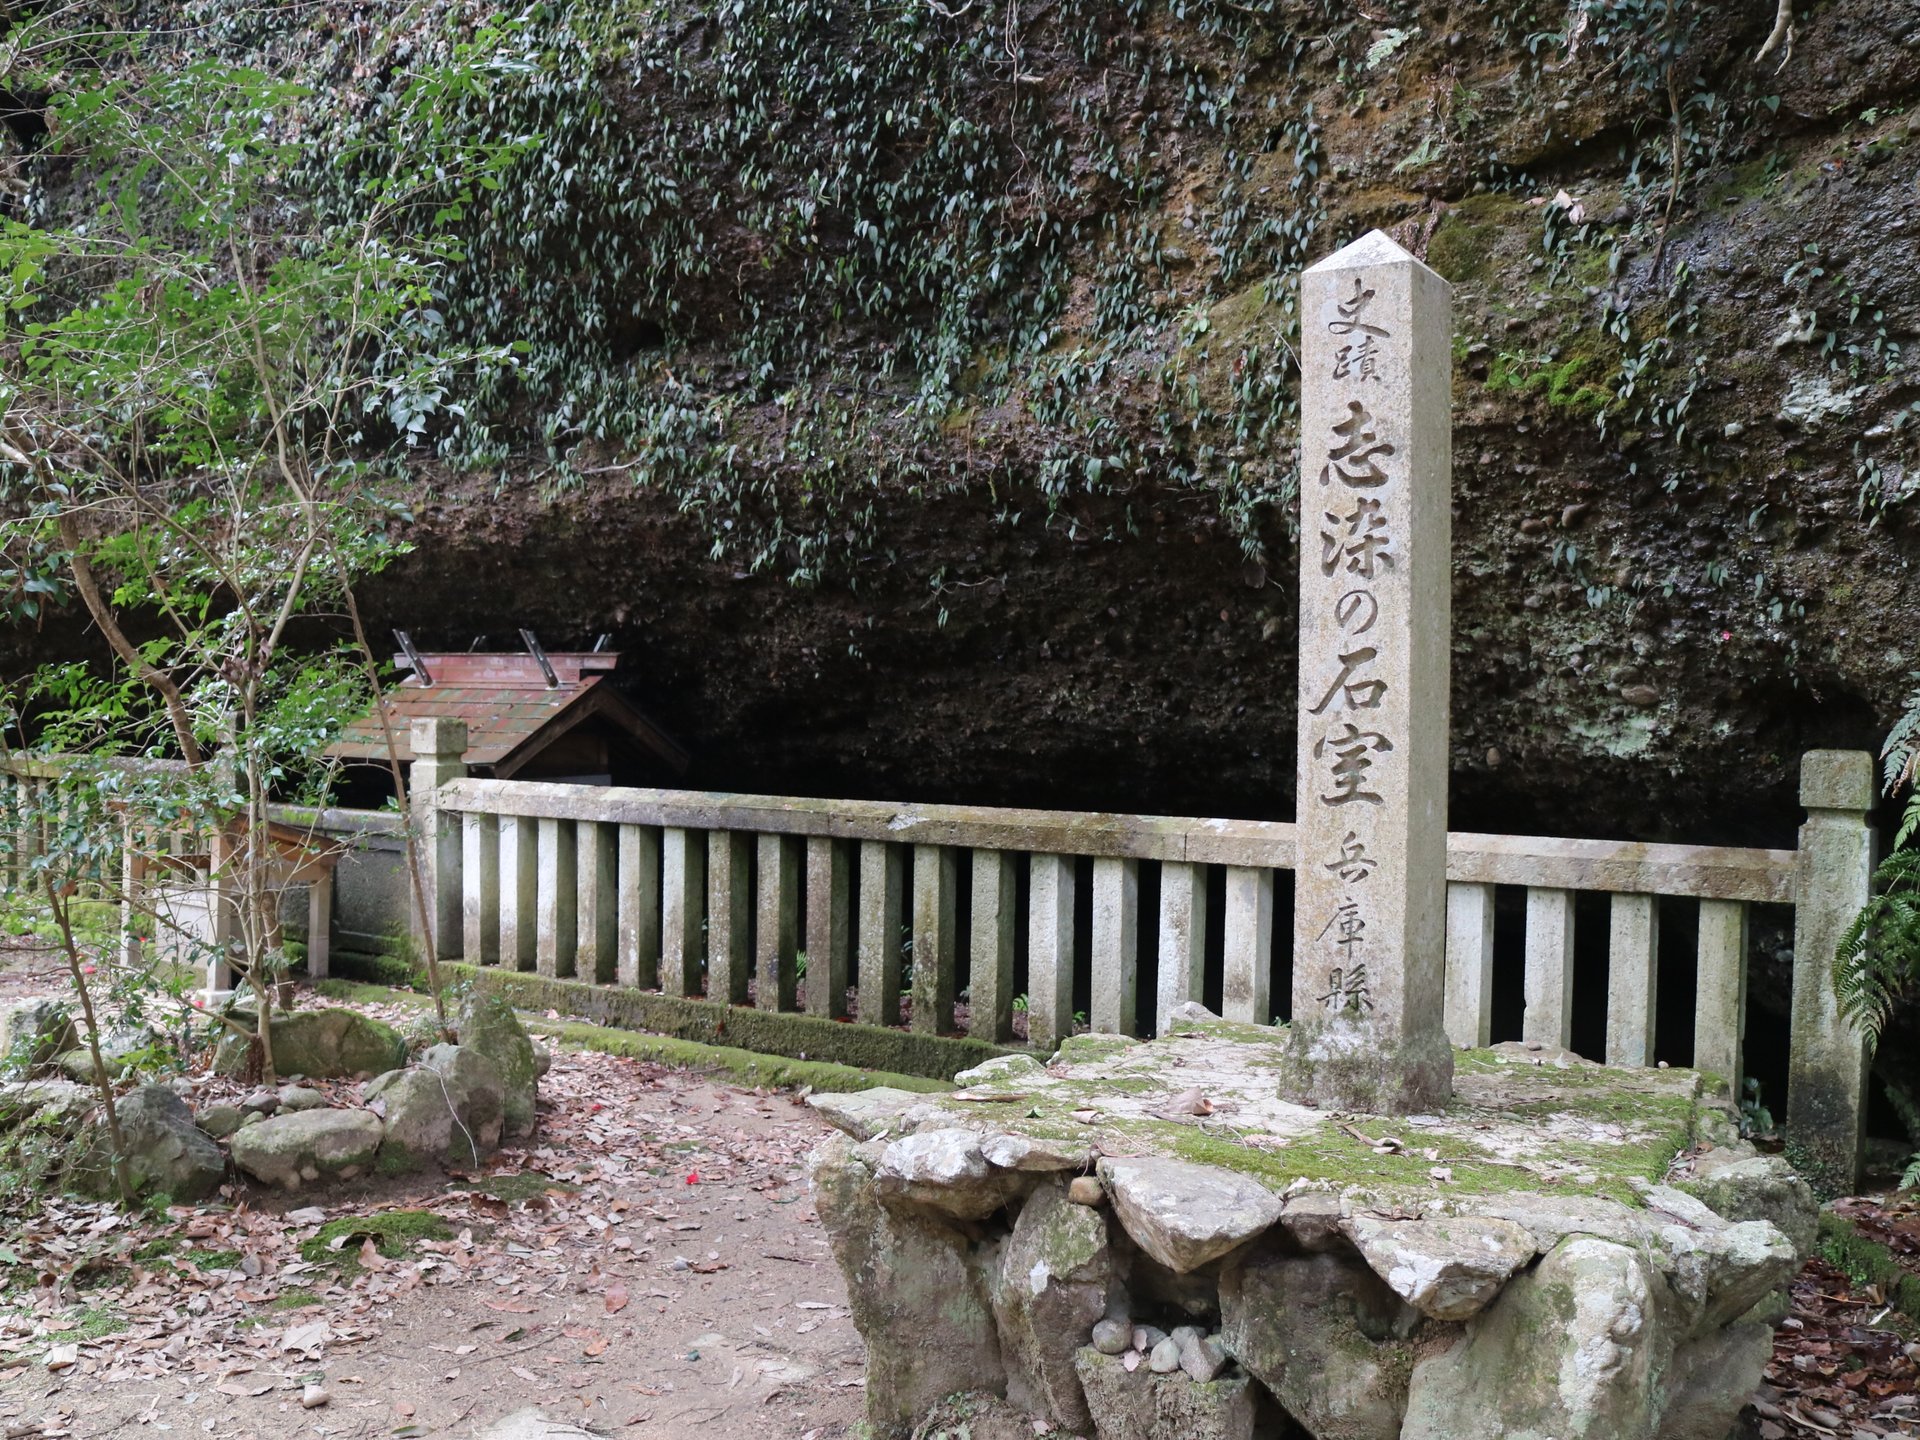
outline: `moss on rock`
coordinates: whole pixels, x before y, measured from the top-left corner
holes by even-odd
[[[483,967],[456,965],[443,968],[479,990],[500,995],[520,1008],[584,1016],[602,1023],[704,1043],[730,1045],[767,1055],[834,1062],[846,1066],[947,1081],[959,1071],[1011,1050],[981,1041],[834,1021],[807,1014],[767,1011]]]
[[[365,1216],[339,1218],[323,1225],[316,1235],[300,1244],[301,1258],[311,1263],[336,1264],[346,1268],[358,1268],[361,1246],[370,1239],[380,1255],[390,1259],[402,1258],[422,1240],[444,1241],[453,1238],[453,1230],[441,1216],[425,1210],[393,1210]]]

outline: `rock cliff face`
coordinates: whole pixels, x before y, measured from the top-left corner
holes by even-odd
[[[1211,3],[864,8],[744,1],[541,11],[504,42],[521,56],[463,116],[475,135],[533,126],[549,137],[507,194],[475,205],[473,261],[450,281],[449,317],[474,334],[529,342],[522,379],[413,481],[412,554],[369,587],[370,617],[427,645],[508,644],[521,624],[564,646],[607,632],[637,657],[636,688],[699,755],[696,785],[1265,816],[1291,813],[1297,497],[1292,296],[1298,268],[1371,226],[1384,226],[1456,284],[1454,807],[1458,827],[1780,841],[1792,828],[1795,757],[1806,747],[1875,744],[1916,666],[1907,496],[1920,485],[1920,381],[1903,349],[1917,328],[1920,17],[1905,0],[1836,0],[1802,15],[1790,58],[1753,62],[1774,10],[1759,0],[1458,4]],[[410,9],[411,35],[342,14],[300,32],[331,123],[365,123],[400,54],[469,33],[461,8]],[[243,59],[287,52],[289,19],[216,2],[192,7],[194,44]],[[57,620],[38,637],[9,637],[5,668],[85,643]]]
[[[754,115],[794,136],[751,182],[713,156],[683,176],[710,263],[610,292],[657,317],[608,338],[615,379],[647,397],[647,434],[579,439],[568,485],[545,463],[509,461],[506,486],[440,474],[422,483],[410,557],[374,587],[379,616],[449,646],[531,625],[559,644],[608,631],[639,658],[640,691],[700,753],[696,784],[1275,817],[1292,811],[1295,472],[1290,344],[1295,269],[1369,226],[1386,226],[1457,285],[1453,752],[1456,825],[1703,839],[1785,839],[1800,750],[1877,743],[1915,669],[1907,496],[1920,482],[1920,383],[1902,350],[1920,322],[1915,121],[1920,19],[1898,0],[1842,0],[1805,17],[1785,67],[1751,63],[1773,7],[1744,1],[1690,6],[1667,69],[1660,6],[1387,6],[1379,24],[1313,5],[1093,14],[1049,8],[929,24],[962,58],[924,62],[952,120],[1011,127],[998,173],[1033,209],[980,232],[982,256],[1031,268],[1016,291],[981,289],[979,326],[940,311],[950,294],[900,303],[903,331],[966,346],[955,362],[890,344],[885,306],[806,330],[761,381],[739,365],[786,296],[820,297],[822,252],[885,284],[891,262],[859,257],[896,218],[835,207],[829,186],[807,236],[774,233],[844,144],[826,132],[872,111],[845,96],[756,98]],[[746,11],[688,20],[675,72],[657,64],[666,34],[645,28],[607,45],[600,79],[625,125],[725,123]],[[901,275],[974,283],[965,265],[931,259],[924,228],[897,242]],[[674,385],[704,428],[670,459],[657,420]],[[921,164],[924,142],[900,132],[874,139],[874,165]],[[824,11],[799,18],[793,42],[836,64]],[[1021,154],[1045,134],[1065,148],[1051,172],[1021,179]],[[968,43],[976,22],[1009,30],[1017,60]],[[887,36],[850,24],[840,58],[860,62]],[[1060,237],[1015,248],[1008,235],[1051,223]]]

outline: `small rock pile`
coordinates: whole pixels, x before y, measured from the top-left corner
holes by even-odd
[[[190,1203],[213,1194],[228,1178],[227,1160],[246,1179],[288,1190],[375,1173],[402,1174],[431,1165],[473,1166],[506,1140],[527,1138],[535,1128],[537,1082],[549,1058],[529,1037],[508,1003],[498,997],[470,994],[457,1009],[454,1028],[462,1043],[431,1045],[410,1065],[406,1043],[394,1029],[351,1008],[316,1008],[277,1017],[273,1032],[277,1066],[302,1081],[364,1078],[359,1105],[340,1105],[312,1084],[292,1083],[209,1104],[196,1115],[182,1095],[197,1088],[192,1080],[141,1086],[115,1101],[136,1192]],[[38,1078],[0,1086],[0,1157],[68,1188],[101,1195],[114,1189],[110,1141],[91,1086],[64,1079]],[[61,1069],[74,1050],[72,1021],[58,1001],[31,1001],[0,1011],[0,1047],[39,1071]],[[216,1051],[215,1070],[232,1076],[246,1063],[245,1038],[230,1035]]]

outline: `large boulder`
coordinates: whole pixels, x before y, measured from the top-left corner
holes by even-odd
[[[1421,1361],[1413,1370],[1401,1440],[1654,1440],[1666,1396],[1659,1382],[1670,1347],[1661,1336],[1654,1283],[1639,1252],[1608,1240],[1576,1235],[1561,1242],[1530,1272],[1515,1279],[1452,1349]]]
[[[526,1138],[533,1133],[537,1120],[537,1060],[534,1046],[511,1005],[504,997],[472,990],[461,999],[454,1017],[454,1029],[462,1048],[470,1048],[493,1063],[504,1085],[504,1136],[509,1140]]]
[[[1466,1320],[1489,1304],[1515,1272],[1532,1260],[1537,1250],[1532,1234],[1514,1221],[1476,1217],[1393,1220],[1358,1214],[1343,1227],[1368,1264],[1399,1295],[1428,1317],[1445,1321]]]
[[[0,1062],[29,1070],[38,1069],[53,1062],[65,1052],[79,1046],[79,1037],[67,1006],[63,1001],[42,997],[10,1002],[0,1006]]]
[[[111,1026],[100,1033],[98,1043],[101,1064],[110,1079],[118,1079],[136,1057],[165,1043],[153,1032],[143,1026]],[[57,1061],[60,1070],[72,1080],[83,1085],[96,1083],[93,1050],[82,1042],[60,1054]]]
[[[426,1164],[472,1166],[499,1147],[503,1128],[505,1086],[495,1065],[470,1047],[441,1044],[424,1051],[419,1066],[378,1076],[363,1092],[370,1108],[381,1117],[384,1133],[379,1162],[382,1170],[394,1174]]]
[[[1728,1151],[1713,1151],[1695,1161],[1694,1176],[1679,1185],[1725,1219],[1738,1222],[1769,1221],[1785,1234],[1802,1260],[1811,1255],[1817,1242],[1819,1206],[1809,1186],[1782,1157],[1769,1155],[1740,1156]]]
[[[368,1171],[384,1136],[381,1120],[367,1110],[324,1109],[274,1116],[243,1127],[228,1143],[236,1167],[256,1181],[293,1190],[324,1177],[350,1179]]]
[[[282,1075],[298,1075],[314,1079],[377,1075],[405,1064],[405,1041],[392,1027],[349,1007],[323,1007],[273,1015],[270,1032],[275,1070]],[[216,1051],[215,1066],[222,1074],[238,1074],[245,1068],[250,1042],[244,1037],[229,1033]]]
[[[1219,1289],[1224,1347],[1318,1440],[1399,1440],[1415,1350],[1411,1340],[1422,1324],[1420,1314],[1349,1250],[1302,1254],[1267,1243],[1221,1273]]]
[[[1165,1157],[1102,1158],[1098,1171],[1124,1228],[1143,1251],[1178,1275],[1193,1271],[1269,1229],[1284,1211],[1284,1201],[1258,1180],[1223,1169]]]
[[[835,1134],[815,1148],[810,1163],[816,1207],[847,1285],[854,1320],[867,1346],[866,1410],[876,1440],[902,1440],[925,1412],[947,1395],[973,1390],[1003,1391],[1006,1375],[988,1294],[989,1267],[997,1264],[998,1249],[924,1214],[880,1205],[873,1170],[878,1156]]]
[[[1076,1353],[1075,1362],[1099,1440],[1252,1440],[1256,1416],[1255,1397],[1250,1381],[1243,1375],[1231,1375],[1200,1383],[1183,1373],[1157,1374],[1143,1365],[1129,1372],[1122,1361],[1087,1346]]]
[[[226,1178],[226,1161],[218,1145],[196,1126],[188,1104],[170,1088],[152,1083],[115,1100],[115,1112],[124,1143],[129,1180],[138,1196],[165,1196],[181,1202],[199,1201],[213,1194]],[[111,1194],[117,1188],[113,1172],[111,1134],[103,1115],[92,1125],[77,1146],[77,1157],[69,1172],[69,1183],[89,1193]]]
[[[1015,1405],[1051,1417],[1071,1431],[1084,1431],[1092,1424],[1073,1357],[1106,1311],[1114,1267],[1103,1211],[1068,1202],[1062,1183],[1041,1185],[1023,1205],[1004,1250],[993,1302],[1007,1373],[1007,1397]]]

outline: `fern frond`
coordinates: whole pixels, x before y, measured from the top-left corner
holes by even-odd
[[[1903,785],[1912,783],[1916,766],[1920,761],[1920,689],[1916,689],[1903,700],[1903,713],[1890,732],[1882,751],[1884,784],[1886,793],[1892,795]]]
[[[1876,1045],[1895,1007],[1920,981],[1920,849],[1905,847],[1895,850],[1875,872],[1875,893],[1841,938],[1834,961],[1833,980],[1841,1013]]]

